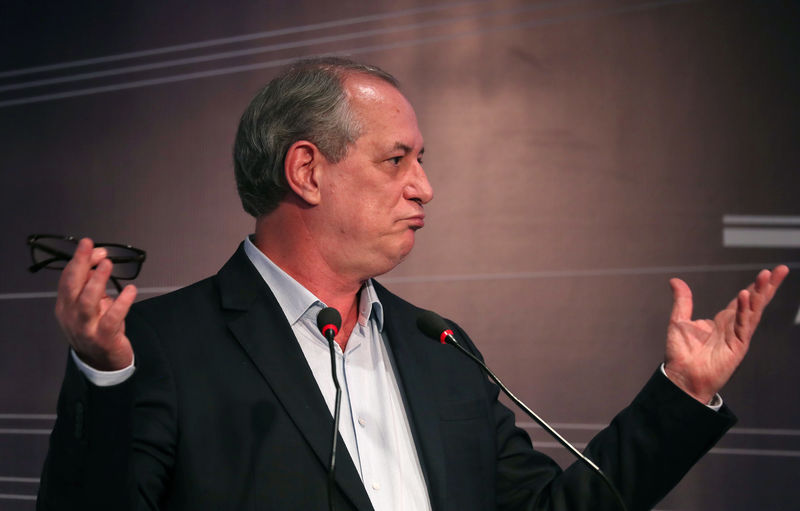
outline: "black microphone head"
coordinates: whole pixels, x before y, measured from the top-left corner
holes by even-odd
[[[441,340],[442,333],[451,329],[442,317],[432,311],[425,310],[418,315],[417,320],[417,326],[424,334],[440,342]]]
[[[326,331],[333,330],[334,337],[337,334],[341,326],[342,320],[340,313],[337,309],[330,307],[326,307],[318,313],[317,320],[317,325],[321,333],[327,338]]]

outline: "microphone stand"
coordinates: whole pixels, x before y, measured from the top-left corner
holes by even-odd
[[[467,356],[482,368],[485,372],[513,402],[580,461],[584,463],[589,469],[599,475],[605,484],[611,491],[618,502],[620,507],[624,511],[628,510],[621,496],[613,484],[604,473],[596,464],[577,449],[512,393],[486,365],[484,362],[467,350],[458,342],[449,330],[444,330],[440,337],[441,341],[456,347],[459,351]]]
[[[328,339],[331,363],[332,377],[336,392],[335,397],[334,417],[332,439],[331,455],[330,460],[328,478],[328,498],[330,511],[335,511],[332,495],[335,482],[334,474],[338,436],[338,429],[340,420],[341,398],[341,388],[338,379],[336,363],[334,333],[332,329],[327,329],[325,335],[327,341]]]
[[[327,481],[327,491],[328,495],[329,511],[335,511],[335,507],[333,503],[333,494],[335,483],[335,466],[339,424],[340,420],[341,398],[341,389],[338,378],[335,349],[335,336],[338,332],[342,322],[340,313],[335,309],[330,307],[326,307],[317,315],[317,325],[319,330],[328,342],[331,365],[331,372],[335,390],[335,403],[334,410],[331,453]]]

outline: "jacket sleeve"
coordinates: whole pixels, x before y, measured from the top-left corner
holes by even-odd
[[[69,356],[57,406],[57,419],[50,437],[50,445],[41,478],[37,506],[38,511],[69,509],[102,510],[157,509],[166,489],[174,459],[176,431],[176,408],[174,386],[155,334],[141,317],[132,311],[126,320],[126,329],[135,349],[137,369],[132,377],[120,384],[108,387],[97,387],[87,380]]]
[[[586,447],[584,454],[601,468],[622,496],[628,511],[649,510],[669,492],[689,470],[721,437],[735,422],[735,418],[726,406],[716,412],[703,405],[682,391],[657,370],[629,406],[620,412],[607,427],[598,433]],[[578,460],[563,471],[550,457],[534,449],[528,434],[516,426],[514,413],[498,401],[499,388],[487,379],[486,392],[491,403],[496,432],[497,463],[496,468],[496,505],[501,510],[607,510],[620,511],[619,503],[599,476]],[[481,356],[468,336],[459,329],[459,337],[474,354]]]

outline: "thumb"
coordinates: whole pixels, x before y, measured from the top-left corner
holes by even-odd
[[[693,308],[692,293],[688,285],[682,280],[678,278],[672,278],[669,282],[672,289],[673,299],[673,305],[670,318],[671,322],[687,321],[691,321],[692,311]]]

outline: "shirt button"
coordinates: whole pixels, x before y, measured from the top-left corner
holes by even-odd
[[[366,420],[363,418],[359,418],[358,420],[359,426],[360,424],[363,428],[366,424]]]
[[[376,482],[375,481],[372,485],[372,488],[377,491],[380,490],[380,484]]]

